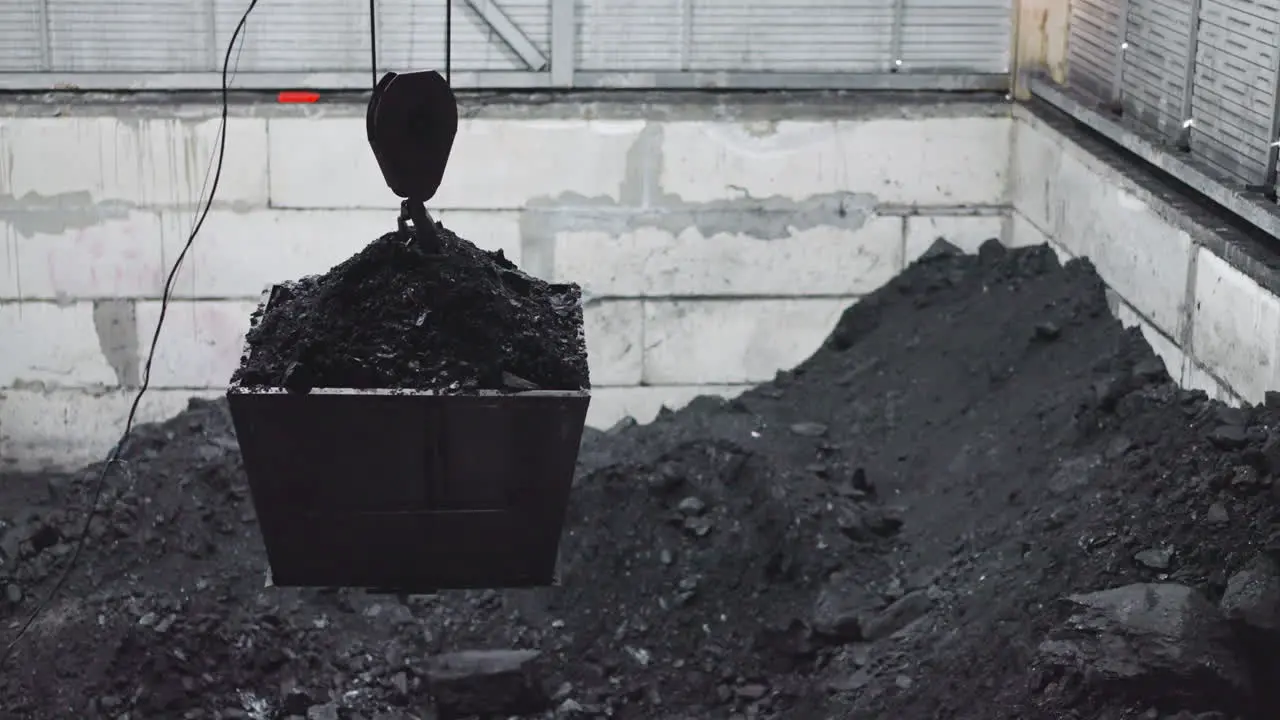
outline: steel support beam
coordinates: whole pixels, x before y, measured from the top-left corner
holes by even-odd
[[[531,71],[538,72],[547,68],[548,62],[546,57],[493,0],[464,0],[469,7],[488,25],[494,30],[497,35],[527,66]]]
[[[51,17],[49,9],[49,0],[39,0],[37,7],[38,14],[37,21],[37,31],[39,35],[40,63],[41,70],[46,71],[52,69],[53,65],[51,38]]]
[[[902,49],[905,30],[906,0],[893,0],[890,42],[890,67],[896,71],[903,67]]]
[[[556,87],[566,88],[573,87],[576,62],[576,35],[577,31],[576,10],[576,0],[551,0],[550,19],[551,54],[550,63],[551,83]]]
[[[1190,7],[1190,32],[1188,40],[1188,48],[1182,88],[1182,103],[1179,109],[1182,126],[1178,130],[1174,138],[1174,143],[1185,150],[1190,150],[1191,123],[1193,115],[1193,103],[1198,50],[1201,0],[1191,0]]]

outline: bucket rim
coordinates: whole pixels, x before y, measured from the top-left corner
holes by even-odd
[[[327,388],[312,388],[304,395],[379,396],[400,396],[422,398],[432,397],[445,398],[479,398],[494,399],[503,398],[590,399],[591,387],[578,390],[530,390],[518,391],[495,389],[459,391],[383,388],[360,389],[352,388]],[[235,395],[246,396],[269,395],[298,395],[283,387],[230,384],[226,391],[227,398]],[[299,280],[275,283],[263,290],[255,315],[265,313],[270,307],[279,287],[298,284]],[[247,337],[243,340],[240,364],[251,358],[254,350]]]

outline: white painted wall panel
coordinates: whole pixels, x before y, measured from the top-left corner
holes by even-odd
[[[894,0],[812,0],[801,5],[785,0],[685,0],[692,2],[690,69],[705,70],[841,72],[883,72],[889,70]]]
[[[898,68],[903,71],[943,71],[1003,73],[1009,71],[1011,63],[1012,0],[900,0],[903,4],[901,37],[896,60],[902,61]]]
[[[1012,0],[688,0],[576,0],[573,55],[577,71],[626,73],[703,72],[828,74],[895,71],[933,73],[1005,73],[1009,67]],[[6,0],[0,3],[0,71],[32,74],[31,87],[54,86],[59,75],[84,74],[203,74],[205,84],[219,72],[228,43],[250,0]],[[469,0],[377,0],[378,67],[384,69],[444,68],[446,53],[445,10],[450,1],[453,9],[452,68],[461,72],[518,72],[544,69],[551,54],[551,0],[476,0],[499,9],[519,31],[517,45],[534,47],[536,52],[517,53]],[[242,74],[289,74],[288,84],[306,84],[306,74],[343,75],[342,83],[353,83],[371,67],[369,2],[365,0],[268,0],[256,5],[234,67]],[[130,86],[142,80],[127,75],[110,81]]]
[[[0,4],[0,71],[9,72],[43,68],[42,43],[43,25],[40,0],[7,0]]]
[[[687,13],[691,10],[693,0],[576,0],[577,32],[576,69],[588,71],[676,71],[687,68],[689,48]]]
[[[379,0],[379,27],[380,63],[394,70],[406,70],[445,67],[445,0]],[[529,69],[466,2],[454,0],[452,43],[452,68],[469,71],[524,70]],[[550,0],[489,0],[495,3],[545,57],[550,54]]]
[[[208,0],[118,0],[114,2],[99,0],[46,0],[49,50],[52,69],[67,72],[182,72],[210,69],[213,57],[212,13]]]
[[[1068,48],[1069,65],[1068,78],[1072,86],[1091,94],[1104,101],[1113,102],[1119,100],[1119,88],[1121,53],[1127,19],[1127,0],[1071,0]]]

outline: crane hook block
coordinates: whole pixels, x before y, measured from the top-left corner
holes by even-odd
[[[458,110],[456,98],[447,81],[435,70],[398,74],[390,71],[380,80],[373,92],[368,106],[366,122],[369,142],[387,185],[399,197],[417,203],[424,203],[432,198],[440,187],[458,129]]]

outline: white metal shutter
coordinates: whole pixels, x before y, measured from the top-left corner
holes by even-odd
[[[678,71],[686,68],[688,61],[688,19],[694,0],[576,0],[577,43],[575,68],[584,71]]]
[[[250,15],[245,28],[240,52],[231,58],[238,72],[335,72],[367,70],[370,66],[368,0],[261,0]],[[218,55],[215,68],[220,70],[229,41],[248,4],[247,0],[212,0],[216,17]]]
[[[801,4],[790,0],[577,0],[578,29],[577,69],[587,71],[664,71],[785,72],[881,72],[889,70],[895,0],[813,0]]]
[[[1125,34],[1124,26],[1127,21],[1126,0],[1071,0],[1068,48],[1068,81],[1070,85],[1107,102],[1114,102],[1119,99],[1121,45]]]
[[[697,71],[792,72],[883,72],[890,69],[894,0],[810,0],[802,4],[789,0],[692,0],[689,69]]]
[[[207,0],[120,0],[113,2],[98,0],[46,0],[50,70],[57,72],[181,72],[209,70],[213,54],[213,31],[211,7]]]
[[[902,71],[1004,73],[1009,71],[1011,63],[1012,19],[1012,0],[900,0],[904,3],[901,46],[898,51]]]
[[[268,0],[260,3],[250,17],[249,28],[239,67],[241,71],[278,72],[364,72],[371,66],[368,0]],[[377,0],[378,70],[406,71],[444,68],[446,52],[446,0]],[[528,69],[466,1],[453,0],[452,29],[452,69],[464,71],[520,70]],[[550,0],[488,0],[495,3],[544,54],[549,50]],[[245,0],[218,0],[219,44],[224,48],[245,6]]]
[[[1169,138],[1181,138],[1184,123],[1188,118],[1194,54],[1196,17],[1195,12],[1196,0],[1129,0],[1126,45],[1123,55],[1122,104],[1125,116]]]
[[[0,0],[0,71],[9,72],[41,71],[45,62],[43,48],[44,26],[41,7],[41,0]]]
[[[1228,178],[1251,186],[1266,182],[1275,131],[1278,56],[1277,39],[1280,35],[1280,0],[1202,0],[1193,101],[1193,124],[1190,141],[1193,155],[1209,163]]]
[[[425,69],[443,69],[445,57],[445,0],[378,0],[379,18],[378,36],[380,65],[385,65],[387,70],[406,71]],[[452,68],[463,71],[522,71],[530,69],[465,0],[453,0]],[[550,57],[550,0],[488,0],[496,5],[545,57]],[[368,23],[364,21],[364,59],[357,63],[357,68],[368,65]],[[309,0],[295,0],[304,3]]]

